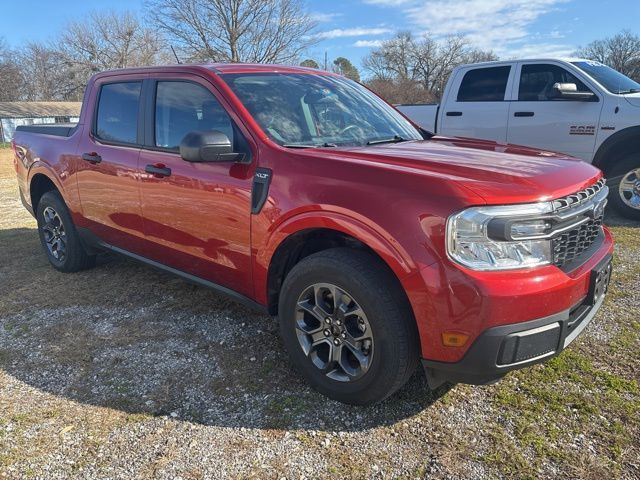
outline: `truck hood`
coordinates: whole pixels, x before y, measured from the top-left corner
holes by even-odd
[[[412,141],[374,146],[338,149],[334,154],[347,155],[352,158],[386,164],[393,167],[406,169],[408,173],[422,173],[456,182],[480,196],[489,204],[520,203],[544,201],[574,193],[595,182],[602,175],[599,170],[586,162],[559,154],[525,147],[472,139],[435,137],[425,141]]]

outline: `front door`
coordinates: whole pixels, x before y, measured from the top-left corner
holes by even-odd
[[[603,103],[594,95],[594,101],[559,99],[553,98],[552,89],[555,83],[574,83],[579,91],[591,91],[588,86],[574,75],[559,65],[534,63],[523,63],[520,68],[517,98],[511,104],[508,125],[508,142],[568,154],[590,161],[594,148],[600,114]]]
[[[95,94],[90,97],[94,99],[87,111],[96,111],[93,121],[89,120],[85,125],[85,132],[78,146],[78,156],[76,173],[82,216],[78,226],[87,228],[100,238],[108,243],[133,252],[139,252],[144,240],[140,210],[138,163],[142,139],[138,123],[141,116],[142,81],[139,76],[119,75],[116,82],[111,78],[102,79],[95,84]]]
[[[146,144],[140,155],[141,185],[141,206],[145,233],[148,244],[146,256],[163,264],[208,280],[246,295],[252,295],[250,238],[251,194],[253,168],[252,164],[190,162],[183,160],[179,154],[179,144],[186,133],[196,130],[218,130],[228,135],[237,151],[245,151],[250,154],[245,137],[219,101],[210,85],[198,77],[174,78],[170,79],[152,76],[150,83],[152,105],[147,107],[147,118],[152,119],[152,128],[147,127]]]
[[[507,119],[509,103],[506,99],[511,77],[511,66],[502,66],[474,68],[467,71],[459,78],[454,80],[452,91],[458,91],[457,97],[446,99],[446,103],[441,106],[441,124],[438,129],[443,135],[484,139],[500,142],[506,142],[507,128]]]

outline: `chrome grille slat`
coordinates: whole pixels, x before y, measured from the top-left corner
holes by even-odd
[[[597,183],[581,191],[553,201],[554,211],[559,212],[575,206],[589,200],[604,188],[605,184],[605,179],[601,178]]]

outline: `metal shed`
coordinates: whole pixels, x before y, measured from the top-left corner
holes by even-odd
[[[81,102],[0,102],[0,142],[10,142],[18,125],[48,124],[55,123],[73,123],[78,122],[81,108]]]

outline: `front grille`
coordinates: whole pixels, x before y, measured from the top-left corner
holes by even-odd
[[[561,267],[577,258],[592,246],[602,231],[603,217],[603,210],[599,210],[594,217],[570,230],[562,233],[552,238],[553,260],[555,265]],[[573,209],[580,210],[580,207],[593,199],[606,187],[604,178],[593,185],[579,192],[553,201],[554,209],[555,213],[567,214],[570,215]],[[596,208],[592,211],[596,214]]]
[[[552,240],[554,265],[561,267],[575,259],[588,249],[596,240],[602,229],[602,216],[592,219],[570,231],[565,232]]]

